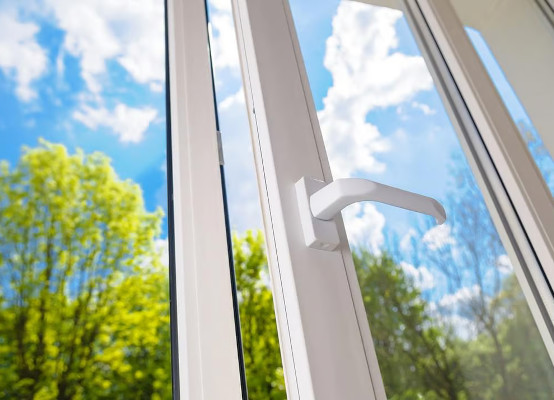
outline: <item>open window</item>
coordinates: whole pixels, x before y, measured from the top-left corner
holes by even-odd
[[[454,7],[443,1],[292,2],[235,0],[234,8],[262,202],[277,313],[289,398],[370,398],[403,397],[471,398],[487,390],[493,398],[536,396],[547,398],[553,394],[552,292],[550,286],[553,263],[550,226],[554,215],[550,191],[470,41]],[[529,341],[537,346],[535,356],[523,361],[529,354]],[[421,216],[389,206],[393,205],[436,217]],[[444,206],[447,221],[440,226],[442,211],[434,199]],[[427,195],[425,199],[389,186]],[[389,204],[355,203],[364,199]],[[526,390],[524,382],[534,382]]]

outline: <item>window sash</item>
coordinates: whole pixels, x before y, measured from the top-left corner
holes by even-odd
[[[233,0],[234,13],[264,218],[264,223],[287,390],[290,399],[305,398],[329,399],[338,398],[386,398],[359,287],[341,217],[336,218],[341,240],[340,251],[332,253],[305,248],[298,214],[294,185],[301,177],[306,176],[330,182],[332,177],[288,2],[284,0]],[[479,60],[455,15],[445,0],[360,0],[367,3],[402,8],[420,45],[441,96],[459,135],[464,150],[482,191],[496,227],[511,258],[526,266],[515,270],[550,354],[554,354],[552,341],[554,301],[550,287],[554,279],[554,208],[551,197],[532,159]]]
[[[554,360],[554,299],[552,292],[554,281],[554,202],[544,180],[486,70],[466,34],[463,26],[449,2],[440,0],[408,0],[405,4],[406,11],[410,17],[410,24],[418,30],[419,40],[424,43],[424,54],[440,82],[446,96],[455,100],[452,105],[454,113],[465,119],[465,129],[457,130],[464,133],[460,139],[465,143],[466,153],[475,152],[469,159],[496,227],[512,260],[517,260],[515,271],[551,358]]]
[[[174,258],[174,278],[172,284],[172,318],[177,319],[172,324],[174,383],[174,398],[201,400],[242,398],[231,284],[216,124],[216,118],[209,52],[205,0],[166,0],[167,12],[169,101],[171,167],[169,174],[171,185],[169,196],[173,212],[173,233],[170,245]]]

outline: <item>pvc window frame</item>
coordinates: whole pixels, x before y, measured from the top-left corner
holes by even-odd
[[[243,399],[235,324],[228,247],[216,122],[216,114],[212,81],[205,0],[166,0],[166,10],[168,89],[168,157],[171,161],[168,175],[170,210],[170,251],[172,255],[171,306],[173,378],[173,398],[194,400]]]
[[[447,83],[439,85],[453,101],[453,111],[465,120],[465,138],[460,138],[468,147],[470,143],[479,152],[469,159],[497,228],[511,260],[516,260],[515,271],[551,358],[554,360],[554,298],[552,289],[554,285],[554,203],[551,194],[524,141],[466,33],[464,28],[449,1],[437,0],[408,0],[404,4],[412,26],[428,32],[428,37],[418,39],[427,48],[424,53],[436,76]],[[442,58],[443,72],[438,70]]]
[[[338,251],[328,252],[307,248],[304,244],[293,184],[305,176],[331,182],[332,177],[290,9],[287,0],[232,0],[261,201],[288,399],[386,399],[384,388],[349,247],[341,216],[336,217],[341,243]],[[496,227],[515,267],[517,275],[550,355],[554,359],[553,330],[554,301],[551,288],[554,278],[554,206],[549,192],[526,147],[456,16],[446,0],[366,0],[369,4],[389,5],[404,11],[461,141],[462,146],[482,191]]]

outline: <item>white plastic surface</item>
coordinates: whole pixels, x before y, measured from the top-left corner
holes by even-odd
[[[313,248],[330,251],[335,250],[340,243],[337,227],[334,221],[314,218],[310,207],[310,199],[313,194],[325,188],[327,184],[323,181],[310,178],[302,177],[296,184],[296,191],[302,227],[304,232],[304,237],[306,246]]]
[[[386,185],[365,179],[353,178],[338,179],[322,188],[311,196],[310,201],[312,214],[316,218],[324,220],[330,220],[345,207],[356,202],[367,201],[375,201],[417,212],[433,216],[439,225],[445,222],[446,218],[446,212],[440,203],[436,200],[432,198]]]
[[[435,199],[365,179],[355,178],[340,179],[328,184],[315,179],[304,177],[296,183],[296,188],[301,222],[304,233],[305,242],[308,247],[331,251],[337,248],[339,244],[339,240],[335,223],[333,219],[342,209],[351,204],[362,201],[375,201],[432,216],[439,225],[446,221],[446,213],[442,205]]]

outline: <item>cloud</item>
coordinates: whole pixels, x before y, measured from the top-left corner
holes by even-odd
[[[212,59],[215,70],[226,68],[238,71],[239,63],[238,50],[234,28],[234,23],[231,14],[226,12],[215,12],[210,19],[210,41],[212,52]]]
[[[102,78],[106,71],[106,62],[113,60],[120,64],[136,82],[149,85],[155,92],[165,77],[164,5],[162,1],[154,0],[141,0],[140,4],[133,0],[45,0],[46,7],[53,15],[59,28],[65,32],[63,47],[68,53],[79,59],[82,77],[91,93],[99,93],[102,89]]]
[[[464,305],[469,303],[475,298],[481,294],[481,290],[479,285],[476,284],[470,287],[463,287],[459,289],[459,290],[452,294],[447,294],[442,297],[439,302],[439,306],[449,309],[453,309]]]
[[[238,50],[230,0],[210,0],[211,9],[209,29],[211,50],[213,66],[217,73],[227,68],[238,74],[239,68],[239,61]]]
[[[477,323],[472,319],[455,313],[449,312],[442,307],[439,307],[436,302],[431,301],[428,304],[427,310],[434,320],[438,320],[447,327],[451,329],[454,334],[459,338],[466,341],[474,338],[478,335]],[[428,326],[435,326],[436,322],[433,322],[433,324]]]
[[[218,108],[224,155],[226,182],[231,228],[240,232],[250,229],[260,229],[262,225],[261,207],[259,197],[249,125],[243,90],[241,88],[218,103]]]
[[[143,138],[146,131],[159,112],[155,109],[150,107],[135,108],[119,103],[115,107],[111,112],[104,107],[94,108],[86,105],[82,105],[81,110],[73,112],[73,118],[79,121],[89,128],[95,130],[99,127],[103,126],[111,128],[122,143],[139,143]]]
[[[3,13],[0,16],[0,68],[5,75],[16,83],[15,95],[22,101],[28,102],[36,98],[38,93],[31,87],[32,83],[46,72],[47,68],[47,56],[46,52],[38,43],[36,39],[36,35],[39,31],[39,27],[33,23],[18,21],[15,15],[11,15]]]
[[[165,269],[169,269],[169,247],[167,238],[157,238],[154,243],[154,251],[159,257],[159,261],[161,262],[161,266]],[[159,264],[154,263],[155,258],[149,255],[139,258],[139,264],[142,270],[147,271],[151,271],[156,270]]]
[[[319,113],[320,122],[332,168],[335,177],[351,177],[355,172],[370,173],[384,172],[385,165],[376,158],[377,154],[390,150],[390,143],[383,138],[378,128],[366,121],[367,115],[372,110],[398,105],[411,99],[417,92],[432,89],[432,81],[422,57],[403,54],[397,51],[398,41],[395,25],[402,15],[399,11],[371,6],[354,2],[344,2],[339,5],[332,24],[333,28],[332,34],[327,40],[324,64],[333,77],[333,84],[323,102],[325,107]]]
[[[408,252],[413,250],[415,237],[416,239],[417,237],[417,233],[413,228],[409,228],[405,235],[404,235],[400,241],[400,250],[404,252]]]
[[[443,322],[452,328],[455,335],[459,338],[466,341],[471,340],[476,338],[479,332],[476,322],[474,320],[455,314],[449,315],[441,315],[440,318]]]
[[[169,267],[169,252],[168,239],[156,239],[155,244],[156,251],[160,254],[161,261],[163,265],[167,268]]]
[[[505,274],[509,274],[513,273],[513,266],[511,261],[508,256],[508,255],[504,254],[499,256],[498,256],[495,262],[495,265],[498,269],[500,273]]]
[[[450,226],[446,224],[441,224],[443,225],[438,225],[430,229],[424,234],[422,239],[429,249],[434,251],[448,245],[455,245],[456,243],[455,239],[451,235],[451,230]]]
[[[416,286],[418,288],[422,291],[428,290],[434,288],[436,284],[433,274],[425,267],[421,266],[417,268],[411,264],[403,261],[399,264],[405,274],[411,278]]]
[[[385,217],[377,209],[374,204],[367,202],[362,203],[356,203],[351,205],[344,209],[342,213],[348,238],[351,243],[358,246],[363,246],[371,252],[375,254],[380,254],[380,250],[384,242],[383,229],[385,225]]]
[[[423,114],[428,116],[436,114],[437,111],[436,110],[431,108],[430,106],[426,104],[413,101],[411,104],[412,108],[414,108],[419,110],[424,113]]]
[[[156,82],[151,82],[149,85],[150,90],[153,92],[162,93],[165,87],[162,83]]]
[[[237,92],[227,97],[219,103],[218,111],[224,111],[224,112],[232,109],[235,107],[239,107],[246,110],[245,98],[244,91],[242,86]]]

